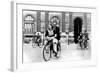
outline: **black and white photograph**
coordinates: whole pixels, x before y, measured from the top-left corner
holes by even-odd
[[[13,70],[17,70],[44,69],[50,69],[68,67],[76,67],[85,66],[96,65],[96,51],[95,46],[93,40],[95,40],[94,36],[95,32],[94,29],[96,29],[94,25],[96,25],[96,9],[93,7],[77,7],[73,6],[53,5],[46,5],[36,4],[24,2],[16,2],[12,3],[14,7],[12,8],[14,9],[12,13],[14,15],[12,18],[12,40],[13,38],[12,45],[12,62],[11,60],[12,65],[13,66],[11,66]]]
[[[87,60],[91,58],[91,13],[87,12],[80,12],[62,11],[54,11],[41,10],[37,10],[31,9],[33,10],[27,9],[23,9],[22,12],[22,47],[22,59],[23,63],[27,63],[42,62],[61,62],[72,61],[83,60]]]

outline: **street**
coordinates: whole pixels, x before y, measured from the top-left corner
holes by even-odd
[[[82,60],[89,59],[91,54],[90,51],[91,53],[90,49],[88,50],[84,50],[86,51],[78,49],[77,46],[78,48],[77,44],[73,44],[75,43],[69,45],[66,43],[61,43],[61,55],[59,59],[57,59],[57,58],[53,56],[53,57],[49,60],[54,62],[61,61],[65,61],[63,62],[67,61],[80,60]],[[43,58],[43,47],[41,48],[38,47],[34,48],[33,49],[32,44],[24,44],[23,47],[23,61],[24,63],[39,62],[45,62]]]

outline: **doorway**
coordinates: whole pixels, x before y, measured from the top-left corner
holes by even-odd
[[[74,20],[74,41],[77,45],[78,41],[78,37],[82,31],[82,25],[83,21],[81,17],[76,17]]]

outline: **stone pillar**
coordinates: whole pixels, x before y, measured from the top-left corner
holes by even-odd
[[[90,33],[91,33],[91,14],[89,13],[86,14],[87,18],[87,32]]]
[[[73,29],[73,23],[72,16],[72,12],[69,12],[69,31],[70,33]]]
[[[40,19],[40,15],[41,17],[40,11],[37,11],[37,32],[40,32],[41,30],[41,24],[40,21],[41,23]]]
[[[84,15],[83,18],[83,20],[82,31],[83,33],[87,28],[87,20],[86,13],[82,14]]]
[[[66,28],[65,21],[65,12],[62,12],[62,32],[65,32]]]
[[[88,27],[87,22],[87,15],[88,14],[84,13],[84,27],[86,31],[87,29],[87,25]]]
[[[49,22],[49,12],[47,10],[45,13],[45,31],[47,29]]]

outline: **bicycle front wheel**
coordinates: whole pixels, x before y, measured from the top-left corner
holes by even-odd
[[[50,46],[48,45],[46,45],[43,50],[43,57],[45,61],[49,61],[51,57],[51,55]]]

